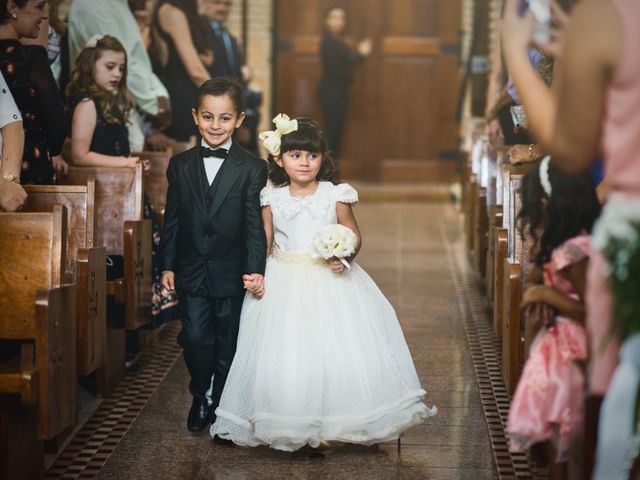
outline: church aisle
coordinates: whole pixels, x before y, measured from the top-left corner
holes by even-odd
[[[444,203],[363,203],[355,208],[363,235],[363,249],[358,260],[379,285],[397,311],[429,404],[438,405],[438,414],[404,434],[400,451],[395,443],[371,448],[336,444],[318,454],[307,450],[292,454],[261,448],[224,447],[213,444],[207,434],[193,435],[186,430],[186,418],[191,399],[187,388],[188,374],[181,356],[176,359],[175,326],[168,328],[158,368],[170,369],[156,390],[148,393],[149,399],[140,412],[128,413],[131,425],[128,430],[117,420],[106,420],[105,401],[92,422],[106,427],[117,425],[115,439],[105,438],[106,433],[81,433],[55,463],[47,478],[150,479],[243,479],[350,479],[384,480],[399,479],[498,479],[480,393],[464,328],[459,285],[463,251],[461,218],[455,206]],[[130,390],[128,398],[133,405],[143,403]],[[125,381],[133,385],[137,378],[129,372]],[[125,411],[129,406],[125,403],[108,407]],[[128,391],[121,385],[121,395]]]

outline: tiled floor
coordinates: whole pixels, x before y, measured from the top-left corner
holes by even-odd
[[[358,261],[377,282],[396,308],[429,403],[436,403],[440,412],[403,435],[400,451],[395,443],[371,448],[334,444],[320,455],[308,450],[291,454],[260,448],[221,447],[212,443],[207,435],[190,435],[185,426],[190,397],[187,389],[188,375],[174,339],[176,326],[172,326],[159,350],[150,353],[137,375],[130,373],[113,397],[104,402],[91,420],[49,470],[48,478],[148,479],[214,479],[218,480],[283,479],[466,479],[521,478],[528,473],[526,463],[506,453],[502,425],[504,405],[494,398],[500,395],[499,379],[494,378],[496,352],[489,336],[477,322],[482,320],[477,298],[473,298],[473,275],[466,270],[462,241],[460,217],[455,207],[444,203],[364,203],[357,207],[356,214],[363,232],[364,246]]]

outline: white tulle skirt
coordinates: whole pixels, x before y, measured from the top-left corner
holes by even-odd
[[[316,447],[322,441],[337,441],[366,444],[395,440],[405,430],[437,412],[436,406],[428,407],[422,402],[426,393],[421,387],[405,340],[393,308],[366,272],[355,263],[349,273],[335,274],[327,267],[298,254],[277,254],[268,259],[265,277],[266,293],[261,301],[247,295],[243,306],[237,350],[210,433],[249,446],[266,445],[283,451],[294,451],[307,444]]]

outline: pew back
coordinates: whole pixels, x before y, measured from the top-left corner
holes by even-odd
[[[0,293],[0,329],[3,338],[12,339],[31,338],[34,326],[32,322],[35,290],[59,287],[63,282],[66,248],[67,216],[65,207],[58,206],[50,213],[1,213],[0,244]]]
[[[96,246],[95,239],[97,228],[97,219],[95,214],[96,178],[89,178],[85,185],[58,185],[54,186],[34,185],[25,185],[24,188],[28,195],[22,211],[27,212],[43,212],[51,209],[55,204],[66,205],[68,230],[66,264],[64,269],[75,276],[76,268],[77,252],[79,248],[90,248]]]
[[[143,171],[142,166],[139,162],[134,168],[100,167],[83,167],[71,166],[64,183],[71,185],[79,185],[86,184],[92,176],[96,181],[96,212],[97,222],[95,240],[95,244],[105,246],[108,255],[121,255],[124,249],[123,242],[123,223],[128,220],[143,220]]]

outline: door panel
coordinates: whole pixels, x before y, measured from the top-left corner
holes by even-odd
[[[461,16],[461,0],[345,0],[339,3],[345,7],[349,21],[348,30],[353,39],[372,38],[374,53],[356,68],[353,83],[350,89],[349,106],[343,143],[342,165],[344,177],[371,180],[389,180],[438,181],[454,170],[453,162],[439,159],[456,148],[458,129],[454,119],[460,80],[460,68],[457,54]],[[274,110],[296,116],[309,116],[323,123],[317,96],[317,87],[321,74],[319,47],[325,8],[336,3],[331,0],[277,0],[276,5],[276,73]]]

